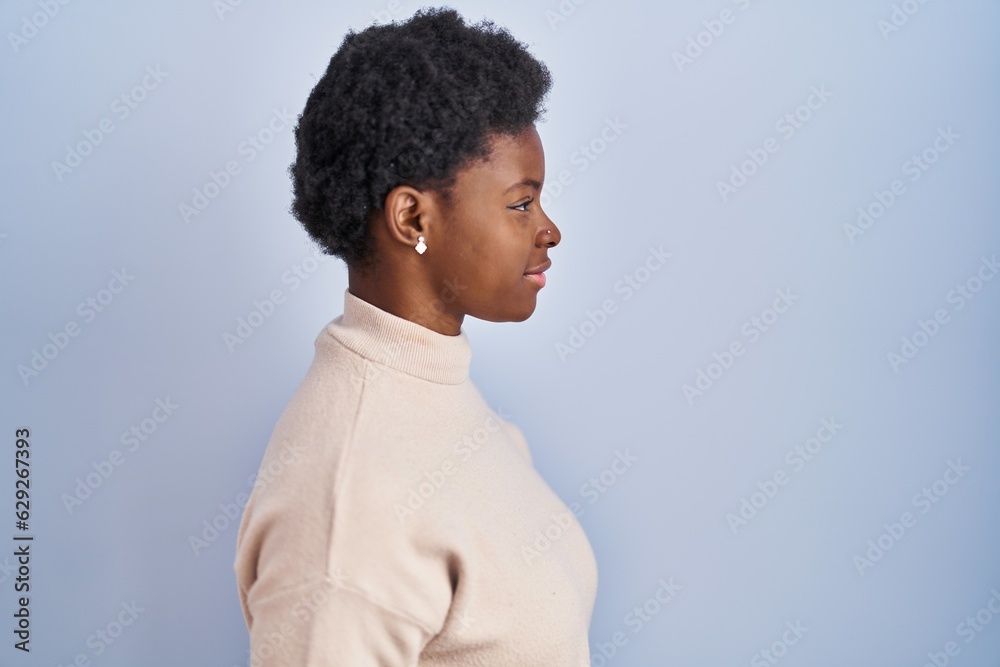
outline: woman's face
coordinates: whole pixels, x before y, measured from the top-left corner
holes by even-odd
[[[450,204],[441,204],[442,225],[430,231],[433,237],[426,240],[429,249],[422,259],[434,261],[429,271],[434,284],[451,286],[455,298],[447,307],[453,316],[469,315],[487,321],[523,321],[533,313],[545,277],[528,277],[526,273],[548,268],[548,249],[559,244],[561,232],[542,210],[539,199],[544,178],[544,155],[540,137],[533,126],[515,137],[495,135],[489,160],[475,162],[458,173]]]

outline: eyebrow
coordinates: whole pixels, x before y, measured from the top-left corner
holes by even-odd
[[[517,188],[525,185],[529,185],[533,187],[537,190],[541,189],[542,183],[536,180],[530,178],[526,178],[509,187],[504,193],[505,194]]]

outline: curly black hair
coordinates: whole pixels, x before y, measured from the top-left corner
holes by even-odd
[[[549,69],[529,53],[527,47],[487,18],[470,27],[454,9],[424,7],[405,22],[370,26],[359,33],[350,30],[309,96],[294,131],[298,155],[288,170],[292,178],[294,199],[290,211],[325,252],[363,270],[374,265],[375,257],[367,231],[369,216],[383,208],[387,194],[400,184],[437,191],[448,202],[457,172],[471,161],[488,156],[490,138],[497,134],[515,135],[533,125],[546,110],[542,103],[552,85]]]

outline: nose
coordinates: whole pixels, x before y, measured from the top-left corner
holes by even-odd
[[[545,216],[546,224],[541,227],[538,233],[536,241],[538,246],[554,247],[561,241],[561,233],[558,228],[551,219]]]

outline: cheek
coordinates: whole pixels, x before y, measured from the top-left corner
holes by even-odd
[[[522,241],[514,234],[510,233],[509,221],[501,220],[491,221],[482,220],[483,226],[469,241],[470,255],[465,260],[472,270],[478,273],[506,274],[524,263],[525,247]]]
[[[530,249],[523,239],[515,235],[510,235],[497,242],[494,265],[504,273],[516,277],[520,276],[527,267],[530,256]]]
[[[453,251],[449,253],[456,272],[469,277],[488,289],[490,285],[510,287],[520,280],[531,258],[533,237],[531,231],[534,227],[526,220],[511,219],[502,213],[495,215],[484,215],[482,211],[454,211],[455,219],[462,223],[454,226],[450,237],[443,240],[452,244]]]

